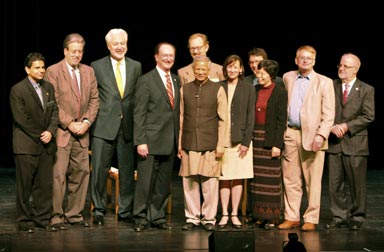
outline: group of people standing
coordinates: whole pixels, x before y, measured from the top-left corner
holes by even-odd
[[[235,54],[229,55],[221,65],[212,62],[207,55],[209,43],[206,34],[196,33],[189,37],[188,46],[193,62],[189,65],[179,69],[176,74],[171,71],[175,61],[176,47],[167,41],[155,45],[154,56],[156,67],[143,75],[141,63],[126,56],[128,49],[128,33],[118,27],[109,31],[105,37],[109,55],[92,62],[89,66],[81,63],[85,45],[85,39],[78,33],[68,34],[63,43],[64,59],[46,69],[44,56],[39,53],[30,53],[24,63],[27,77],[11,88],[10,101],[14,121],[13,132],[13,147],[17,175],[16,218],[19,229],[32,233],[37,226],[49,231],[64,230],[71,226],[90,227],[82,215],[89,184],[93,206],[92,224],[103,226],[106,207],[104,196],[108,172],[115,159],[119,170],[120,192],[117,217],[119,221],[134,223],[134,230],[139,233],[150,227],[171,231],[173,227],[166,222],[165,211],[171,192],[172,171],[180,158],[179,174],[182,178],[186,222],[181,229],[187,231],[202,225],[207,231],[226,227],[230,221],[233,228],[240,229],[244,226],[238,215],[245,179],[249,190],[247,223],[268,229],[276,226],[280,229],[300,228],[304,231],[314,230],[319,222],[322,174],[325,164],[329,169],[330,208],[333,218],[325,228],[337,228],[348,226],[353,230],[359,229],[366,218],[366,177],[368,149],[367,127],[374,119],[374,88],[358,79],[357,74],[361,64],[358,56],[348,52],[343,55],[338,66],[339,79],[333,80],[315,72],[316,49],[307,45],[297,49],[295,60],[298,69],[278,76],[280,66],[277,61],[270,59],[262,48],[255,48],[249,51],[248,62],[253,74],[244,77],[245,68],[241,57]],[[309,204],[304,213],[302,226],[300,209],[305,189]],[[350,187],[351,205],[347,204],[345,184]],[[217,223],[219,201],[221,206],[221,220]],[[89,149],[91,153],[92,172],[90,170]],[[133,181],[137,169],[137,182]]]

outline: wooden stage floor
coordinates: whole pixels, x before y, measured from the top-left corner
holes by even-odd
[[[253,243],[252,238],[254,239],[255,251],[268,252],[275,252],[282,251],[283,244],[287,242],[289,233],[296,233],[308,251],[384,251],[384,170],[368,170],[368,214],[366,222],[359,231],[351,231],[346,228],[334,230],[328,230],[323,227],[330,219],[327,185],[327,170],[324,171],[322,200],[321,219],[316,231],[312,232],[302,232],[298,230],[280,230],[276,229],[267,230],[256,228],[249,229],[245,224],[241,230],[235,230],[230,227],[222,231],[214,231],[208,232],[201,228],[190,231],[182,231],[181,228],[184,222],[183,200],[181,178],[177,176],[177,171],[174,172],[172,191],[172,212],[168,217],[169,222],[173,227],[173,231],[162,231],[152,228],[139,233],[134,232],[133,224],[118,222],[112,208],[105,217],[105,225],[101,227],[93,226],[87,228],[79,227],[74,227],[64,231],[59,231],[50,233],[42,230],[31,234],[18,231],[15,221],[15,172],[13,168],[0,168],[0,252],[41,252],[46,251],[59,252],[90,251],[94,252],[109,251],[171,251],[205,252],[210,251],[209,236],[215,237],[216,251],[250,251],[248,245]],[[84,215],[87,222],[92,222],[89,210],[89,195]]]

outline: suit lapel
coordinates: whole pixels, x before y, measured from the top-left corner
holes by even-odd
[[[351,89],[349,93],[345,104],[346,104],[352,99],[356,96],[358,96],[361,89],[361,84],[359,80],[356,80]]]
[[[46,107],[48,101],[49,95],[49,94],[44,85],[41,85],[41,88],[43,100],[44,108]]]
[[[130,80],[132,75],[131,70],[132,72],[131,68],[128,68],[128,62],[126,58],[123,60],[125,61],[125,65],[126,79],[124,89],[123,97],[125,97],[128,92],[129,87],[129,83],[131,83],[131,81]]]
[[[167,101],[170,104],[167,92],[164,84],[161,77],[160,76],[160,75],[156,69],[155,69],[153,73],[153,77],[154,81],[164,97]]]
[[[70,73],[66,63],[65,64],[65,60],[64,59],[61,63],[61,65],[63,73],[63,77],[64,77],[66,82],[69,83],[71,83],[71,87],[70,85],[71,90],[75,95],[75,96],[79,98],[78,89],[79,88],[74,85],[76,85],[72,77],[71,73]],[[81,84],[81,81],[80,82]]]
[[[34,87],[30,81],[27,81],[28,89],[28,90],[33,98],[40,107],[42,109],[44,109],[42,104],[41,103],[40,99]],[[44,98],[44,92],[42,88],[43,96]]]
[[[175,107],[177,103],[178,105],[180,101],[179,100],[179,91],[180,87],[176,77],[172,72],[171,75],[172,80],[173,84],[174,92],[174,97]]]

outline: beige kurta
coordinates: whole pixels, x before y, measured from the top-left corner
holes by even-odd
[[[225,142],[226,129],[227,109],[227,99],[224,88],[220,86],[217,96],[218,107],[217,112],[219,118],[218,137],[218,141],[216,151],[206,152],[199,152],[189,151],[188,153],[184,151],[182,153],[181,165],[179,174],[180,176],[201,175],[209,177],[219,177],[221,172],[221,159],[216,159],[216,152],[224,152]],[[181,88],[180,93],[181,100],[180,103],[180,127],[179,142],[179,146],[181,146],[181,142],[183,129],[183,117],[184,111],[183,92],[183,88]]]

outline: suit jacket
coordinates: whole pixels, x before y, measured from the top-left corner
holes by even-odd
[[[329,148],[327,152],[332,153],[342,153],[348,155],[360,155],[365,156],[369,155],[368,138],[368,132],[367,127],[375,120],[375,112],[374,89],[373,87],[357,79],[356,80],[351,89],[345,104],[342,101],[342,82],[339,78],[333,81],[334,86],[336,103],[336,109],[335,124],[347,123],[349,130],[341,139],[337,138],[335,135],[331,134],[329,138]]]
[[[192,66],[192,63],[178,70],[178,75],[180,79],[181,85],[194,81],[195,78]],[[223,73],[222,67],[223,66],[212,62],[210,62],[210,66],[209,77],[210,80],[216,82],[225,80]]]
[[[334,121],[335,115],[335,97],[332,79],[331,79],[314,71],[310,74],[310,84],[304,99],[300,113],[302,136],[302,143],[304,150],[311,151],[313,142],[315,135],[319,134],[326,139],[323,144],[322,149],[328,149],[328,144],[327,139]],[[290,100],[295,82],[298,77],[298,70],[288,72],[283,75],[283,79],[288,93],[288,107],[289,109]]]
[[[266,112],[265,130],[265,134],[264,147],[270,148],[275,147],[282,149],[284,144],[284,133],[286,128],[287,116],[287,92],[285,89],[284,85],[276,84],[267,103]],[[255,85],[256,93],[256,102],[257,102],[259,91],[262,87],[262,85]]]
[[[231,122],[230,131],[232,144],[238,144],[240,143],[244,146],[249,146],[253,136],[254,123],[255,117],[255,90],[252,84],[239,80],[236,86],[233,96],[230,108]],[[228,98],[228,82],[225,81],[222,83]]]
[[[40,99],[29,79],[25,78],[11,88],[10,97],[10,105],[14,121],[13,126],[13,150],[14,154],[21,154],[40,155],[45,148],[48,154],[54,154],[57,149],[55,137],[58,124],[58,111],[54,93],[54,89],[51,83],[43,80],[40,83],[43,96],[44,109],[41,103]],[[53,139],[47,144],[43,144],[40,140],[40,134],[46,130],[52,133]]]
[[[179,132],[180,96],[180,82],[178,76],[172,73],[171,76],[174,88],[174,109],[171,108],[169,100],[165,86],[161,78],[158,70],[155,68],[138,79],[135,97],[134,118],[134,145],[148,144],[149,152],[152,155],[169,155],[175,147],[177,148]]]
[[[109,55],[91,63],[96,75],[98,86],[100,101],[100,108],[95,122],[92,127],[92,136],[93,136],[108,140],[113,140],[117,137],[120,127],[123,127],[124,136],[127,141],[132,141],[133,137],[133,116],[134,96],[137,80],[142,74],[142,70],[141,63],[125,56],[126,76],[126,81],[123,98],[122,96],[121,98],[117,85],[111,60]]]
[[[55,89],[55,94],[59,110],[59,127],[57,131],[57,145],[60,147],[65,147],[68,143],[72,134],[68,129],[69,124],[74,121],[78,121],[80,122],[86,119],[92,124],[96,117],[99,106],[99,102],[96,78],[92,68],[84,64],[79,64],[81,93],[79,98],[78,92],[73,84],[73,80],[66,63],[64,59],[63,60],[47,68],[45,78],[52,83]],[[85,148],[89,146],[89,131],[79,138],[82,147]],[[80,101],[80,114],[78,117],[78,108]]]

